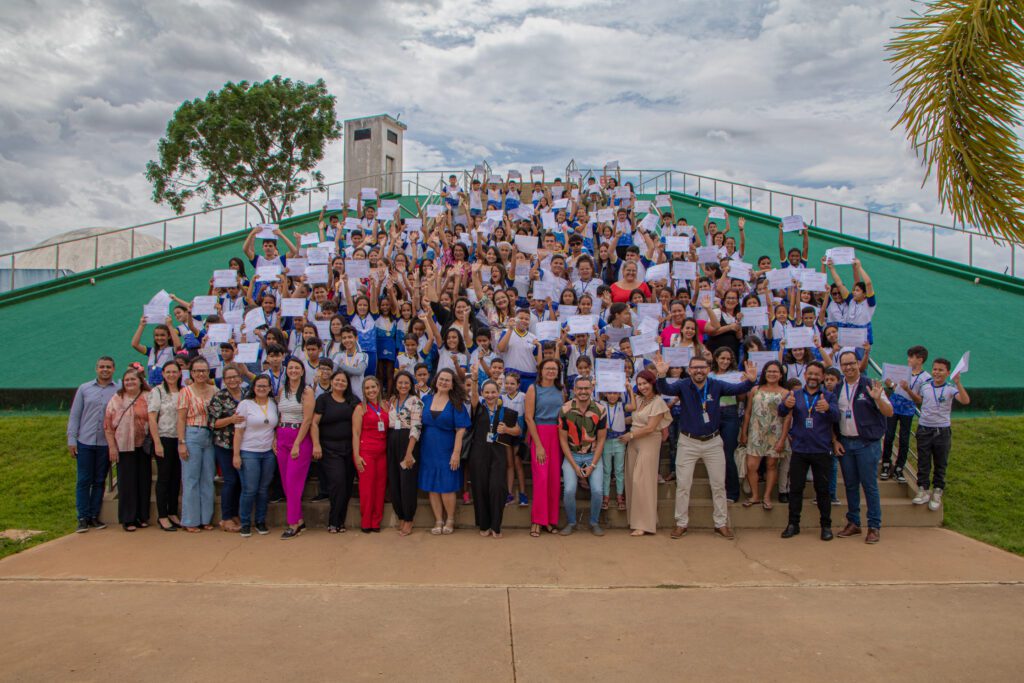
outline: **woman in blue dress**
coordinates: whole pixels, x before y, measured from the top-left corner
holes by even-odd
[[[430,393],[423,397],[423,430],[420,455],[419,488],[429,493],[430,504],[435,517],[435,525],[431,531],[433,535],[453,533],[455,524],[456,494],[462,487],[462,474],[459,470],[463,440],[466,431],[471,425],[464,385],[451,369],[443,369],[437,373]]]

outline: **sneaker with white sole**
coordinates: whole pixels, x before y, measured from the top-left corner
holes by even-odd
[[[917,496],[911,501],[915,505],[922,505],[928,503],[930,499],[931,495],[929,491],[923,487],[919,487]]]
[[[936,511],[942,506],[943,489],[937,488],[933,491],[930,502],[928,504],[929,510]]]

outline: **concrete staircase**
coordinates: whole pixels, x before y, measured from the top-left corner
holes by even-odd
[[[879,481],[882,504],[883,526],[924,527],[942,526],[943,510],[932,512],[925,506],[916,506],[910,503],[916,492],[913,473],[908,470],[908,484],[900,483],[894,480]],[[788,520],[788,505],[778,503],[777,492],[772,496],[773,510],[767,511],[760,506],[745,508],[739,503],[729,505],[730,524],[735,528],[784,528]],[[691,489],[689,523],[690,528],[712,528],[713,507],[707,473],[703,463],[698,463]],[[306,483],[303,506],[305,523],[311,528],[326,527],[329,508],[328,501],[311,502],[311,498],[316,494],[318,483],[311,477]],[[669,529],[675,526],[674,513],[675,481],[658,485],[658,527]],[[503,528],[530,528],[530,507],[521,507],[515,502],[505,507]],[[626,512],[615,509],[614,479],[612,485],[611,509],[601,513],[602,527],[628,529]],[[805,487],[802,524],[806,529],[818,527],[818,516],[813,500],[813,485],[809,481]],[[840,470],[837,495],[843,504],[831,506],[833,528],[840,528],[845,523],[846,497]],[[414,525],[420,527],[433,527],[434,519],[426,493],[421,493]],[[284,502],[269,504],[267,523],[272,529],[286,526],[286,508]],[[462,505],[460,496],[457,506],[456,521],[458,527],[470,528],[474,526],[473,505]],[[104,498],[103,519],[109,523],[117,521],[116,489]],[[358,529],[360,517],[357,485],[346,517],[346,526]],[[577,514],[584,524],[589,517],[589,491],[577,490]],[[383,523],[385,527],[398,526],[391,505],[386,502]],[[668,458],[663,456],[661,472],[668,472]],[[220,505],[218,499],[215,506],[215,524],[219,517]],[[861,515],[866,518],[866,506],[861,495]],[[151,523],[156,521],[155,501],[151,509]],[[560,526],[567,520],[563,509]]]

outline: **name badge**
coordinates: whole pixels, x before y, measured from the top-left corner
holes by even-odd
[[[710,422],[710,418],[708,413],[704,412],[702,415],[703,418],[703,422],[706,424]]]
[[[377,425],[377,429],[380,433],[385,431],[385,425],[383,421],[378,421]]]
[[[488,433],[486,437],[487,444],[488,443],[494,443],[496,440],[496,434],[492,433]]]
[[[846,410],[845,413],[845,418],[848,419],[852,419],[852,411],[850,410]]]
[[[813,418],[808,416],[805,420],[805,428],[808,429],[813,429]]]

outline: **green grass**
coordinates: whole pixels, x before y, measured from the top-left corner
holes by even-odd
[[[959,418],[954,421],[953,451],[947,477],[947,492],[945,500],[945,524],[948,528],[1024,556],[1024,507],[1020,503],[1024,490],[1024,449],[1019,445],[1024,432],[1024,416]],[[24,542],[2,541],[0,558],[73,531],[75,524],[75,466],[65,447],[66,416],[58,413],[0,413],[0,529],[16,528],[41,530],[46,533]]]
[[[75,499],[76,470],[74,461],[68,455],[65,436],[67,416],[58,414],[23,414],[0,418],[0,529],[32,529],[46,532],[23,542],[0,540],[0,558],[72,532],[76,526]]]
[[[948,528],[1015,553],[1024,555],[1024,506],[1020,503],[1024,492],[1024,448],[1021,443],[1024,432],[1024,417],[961,418],[953,421],[953,445],[947,477],[944,524]]]

